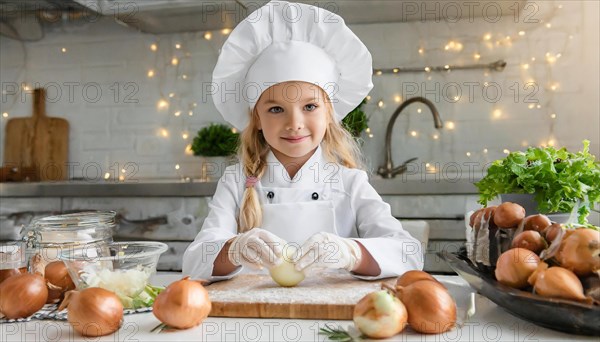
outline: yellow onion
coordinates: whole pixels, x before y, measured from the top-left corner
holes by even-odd
[[[407,309],[408,313],[408,322],[415,331],[422,333],[441,333],[450,330],[455,326],[456,320],[456,303],[444,286],[437,282],[426,280],[417,281],[406,287],[396,287],[397,297],[403,302]]]
[[[47,301],[48,293],[45,280],[41,275],[37,274],[24,273],[12,276],[4,281],[0,284],[0,313],[9,319],[24,318],[33,314],[42,308]]]
[[[496,263],[495,276],[498,281],[503,284],[511,287],[520,289],[526,287],[528,278],[537,268],[540,262],[540,258],[533,252],[527,249],[521,248],[513,248],[501,254]]]
[[[551,222],[549,218],[545,215],[541,214],[536,214],[538,215],[532,215],[525,217],[524,222],[524,230],[534,230],[540,233],[544,231],[547,227],[551,225]]]
[[[122,324],[123,316],[123,306],[120,300],[116,294],[106,289],[96,287],[92,287],[79,291],[70,291],[65,294],[65,297],[59,308],[60,311],[67,307],[68,313],[67,318],[73,329],[82,335],[94,337],[108,335],[118,330]]]
[[[556,259],[561,266],[572,271],[579,276],[586,276],[599,269],[600,269],[600,232],[587,228],[574,229],[571,234],[563,238],[558,252],[556,255]]]
[[[399,286],[405,287],[417,281],[424,280],[429,280],[434,281],[440,283],[435,278],[428,273],[423,271],[417,270],[412,270],[406,272],[399,277],[397,279],[396,283],[396,287]]]
[[[513,238],[512,245],[513,248],[522,248],[530,250],[535,253],[539,255],[539,253],[547,247],[547,243],[538,231],[534,230],[525,230]]]
[[[395,296],[384,290],[374,292],[370,293],[363,297],[356,305],[353,312],[353,320],[356,327],[362,333],[371,338],[387,338],[395,335],[402,331],[406,326],[408,314],[405,305]]]
[[[153,312],[157,319],[171,328],[182,329],[190,328],[199,325],[209,314],[212,306],[207,291],[199,280],[190,280],[188,276],[172,283],[156,297],[153,307]]]
[[[494,223],[499,227],[504,228],[513,228],[517,226],[525,217],[525,209],[518,204],[510,202],[504,202],[497,207],[494,213],[493,218]]]
[[[585,296],[583,290],[583,285],[577,276],[571,271],[561,267],[549,267],[545,262],[541,262],[535,272],[529,277],[528,281],[534,288],[535,293],[541,296],[555,298],[567,299],[591,302],[590,298]]]
[[[65,292],[75,289],[75,286],[67,270],[66,266],[63,261],[56,261],[46,264],[44,276],[46,279],[49,292],[47,302],[50,303],[55,303],[59,301],[63,296]]]
[[[23,268],[16,268],[4,269],[0,270],[0,283],[1,283],[6,279],[13,276],[25,273],[27,273],[27,271],[26,267],[21,267]]]

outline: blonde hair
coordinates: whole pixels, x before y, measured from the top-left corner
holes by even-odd
[[[325,159],[329,162],[333,162],[349,168],[365,169],[364,163],[360,149],[356,141],[352,136],[335,118],[333,107],[326,93],[318,86],[325,103],[328,123],[321,146]],[[258,126],[258,113],[256,104],[250,115],[250,122],[240,135],[240,142],[238,150],[239,159],[242,165],[245,176],[261,178],[265,172],[267,166],[266,159],[270,148]],[[256,189],[253,187],[249,187],[244,190],[238,221],[238,232],[242,233],[262,225],[262,209]]]

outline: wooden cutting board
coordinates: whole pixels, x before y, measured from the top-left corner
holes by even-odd
[[[359,280],[346,273],[325,273],[309,276],[302,282],[295,287],[286,288],[278,285],[266,274],[250,274],[240,275],[226,281],[214,283],[206,287],[212,303],[212,308],[210,316],[217,317],[287,318],[313,319],[351,320],[355,304],[368,293],[382,289],[380,284],[384,281],[393,286],[396,278],[388,278],[384,280],[370,281]]]
[[[69,124],[67,120],[61,118],[47,117],[45,109],[46,91],[42,88],[34,89],[33,116],[26,118],[11,118],[6,125],[4,152],[4,165],[9,167],[28,168],[32,167],[36,168],[39,179],[43,181],[54,180],[67,180],[67,168],[69,133]]]

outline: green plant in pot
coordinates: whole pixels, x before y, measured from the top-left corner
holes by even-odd
[[[223,124],[212,124],[199,130],[192,143],[191,148],[195,156],[199,156],[203,157],[201,164],[201,179],[207,181],[217,179],[222,175],[225,168],[229,163],[232,156],[236,153],[239,142],[239,134],[232,128]]]
[[[362,108],[366,103],[366,98],[361,103],[342,120],[342,124],[345,129],[350,132],[352,136],[356,139],[360,138],[362,132],[368,128],[368,118]]]
[[[196,136],[193,140],[191,148],[195,156],[201,156],[212,157],[221,156],[231,156],[235,154],[237,149],[239,137],[239,133],[237,133],[229,126],[222,124],[212,124],[199,130]]]
[[[475,184],[480,194],[479,203],[486,207],[488,202],[500,195],[507,194],[530,194],[534,196],[538,211],[545,214],[560,212],[565,213],[576,213],[578,223],[586,224],[591,208],[600,201],[600,165],[589,152],[589,140],[584,140],[583,145],[583,150],[573,154],[564,148],[558,149],[551,147],[531,147],[523,152],[519,151],[510,153],[507,157],[494,161],[488,169],[485,177]]]

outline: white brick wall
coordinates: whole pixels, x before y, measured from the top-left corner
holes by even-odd
[[[399,104],[394,102],[395,96],[412,97],[401,93],[409,81],[414,83],[421,89],[448,89],[454,83],[461,85],[462,97],[455,104],[439,91],[427,95],[437,106],[444,120],[455,122],[456,129],[442,131],[439,140],[431,139],[434,129],[430,114],[424,106],[412,105],[398,120],[394,131],[393,156],[396,164],[415,155],[423,162],[487,162],[503,156],[503,149],[522,149],[522,143],[537,145],[548,140],[552,123],[549,115],[556,112],[554,135],[557,144],[574,150],[579,149],[584,138],[592,140],[592,153],[599,155],[600,130],[598,40],[598,2],[580,0],[576,1],[537,1],[527,13],[543,22],[537,24],[527,23],[523,15],[516,23],[510,14],[495,24],[478,17],[471,23],[465,18],[457,23],[420,22],[356,25],[352,27],[373,54],[375,68],[382,67],[468,64],[474,62],[473,54],[480,53],[482,63],[503,59],[509,63],[504,72],[460,71],[447,73],[386,75],[375,77],[371,101],[366,108],[374,138],[366,140],[363,149],[373,167],[382,164],[385,129],[390,116]],[[132,161],[138,165],[137,177],[163,177],[200,176],[199,159],[185,154],[184,150],[199,128],[209,123],[222,121],[210,98],[203,95],[202,83],[210,81],[219,50],[226,37],[215,31],[211,41],[203,40],[203,32],[156,36],[139,33],[103,18],[99,23],[51,27],[42,41],[23,44],[0,36],[0,78],[2,89],[10,91],[10,84],[25,82],[31,86],[37,83],[48,86],[49,96],[58,100],[47,104],[48,115],[67,118],[71,123],[70,161],[81,163],[72,176],[81,177],[85,163],[94,162],[101,164],[103,174]],[[31,112],[31,95],[7,95],[2,98],[0,112],[8,112],[8,118],[29,116]],[[535,96],[543,108],[528,109],[523,86],[530,79],[534,79],[540,90]],[[486,101],[481,92],[483,82],[497,83],[504,92],[497,103]],[[444,47],[451,39],[464,45],[461,52],[444,51]],[[160,97],[168,99],[169,93],[174,93],[168,110],[156,109]],[[552,67],[545,61],[546,52],[563,54]],[[466,82],[476,82],[473,100],[469,99]],[[166,66],[174,55],[181,59],[178,67]],[[515,101],[511,87],[516,83],[521,90]],[[73,97],[68,97],[69,82],[75,82]],[[492,114],[497,108],[502,111],[501,119],[493,119]],[[160,49],[153,54],[148,47],[154,42]],[[549,88],[555,81],[561,84],[554,93]],[[157,76],[150,79],[146,73],[153,68]],[[489,42],[482,38],[487,32],[493,36]],[[0,118],[3,133],[7,118]],[[511,35],[511,45],[506,45],[506,35]],[[376,107],[379,100],[385,101],[382,109]],[[184,46],[181,50],[174,49],[177,42]],[[409,135],[412,130],[419,132],[416,138]],[[161,129],[168,130],[168,137],[162,136]],[[530,64],[528,69],[521,68],[522,63]],[[425,50],[422,56],[418,51],[419,46]],[[521,30],[526,32],[525,37],[517,34]],[[181,109],[181,116],[172,115]],[[187,140],[181,136],[188,132]]]

